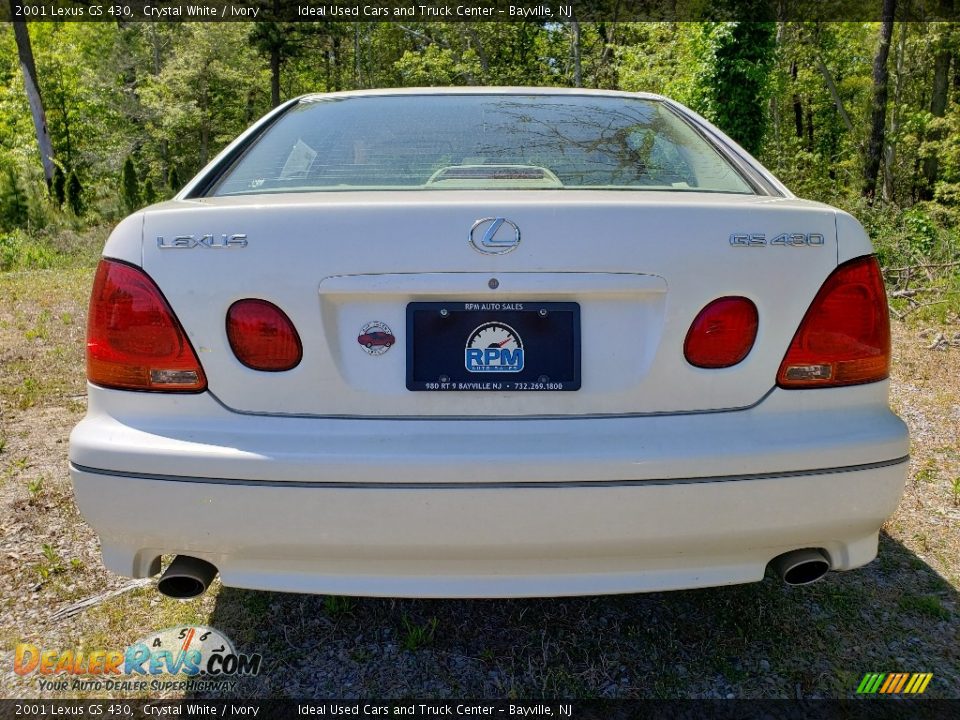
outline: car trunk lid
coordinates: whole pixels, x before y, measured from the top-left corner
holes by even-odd
[[[777,368],[811,299],[837,262],[835,212],[826,206],[787,198],[682,192],[584,191],[468,192],[454,190],[425,192],[327,193],[243,196],[166,203],[145,212],[142,265],[163,290],[199,354],[212,393],[228,407],[242,412],[325,416],[436,417],[558,416],[707,411],[747,407],[759,401],[774,385]],[[438,303],[462,310],[470,303],[502,314],[521,304],[574,303],[579,310],[580,386],[575,391],[408,390],[410,353],[407,312],[409,303]],[[226,338],[225,316],[232,303],[243,298],[260,298],[276,304],[289,316],[303,340],[303,361],[293,370],[277,373],[254,371],[237,361]],[[739,365],[721,369],[696,368],[683,359],[684,338],[694,318],[707,303],[724,296],[745,296],[757,305],[760,320],[755,347]],[[507,219],[484,246],[492,221],[470,235],[475,223],[498,218]],[[568,352],[544,342],[542,352]],[[517,247],[504,247],[514,241],[513,225],[520,231]],[[384,333],[394,336],[387,348]]]

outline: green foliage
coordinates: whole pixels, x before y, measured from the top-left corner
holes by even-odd
[[[139,183],[134,163],[132,156],[128,156],[124,163],[121,174],[121,194],[123,205],[127,212],[132,212],[138,209],[141,205],[141,195]]]
[[[435,637],[438,621],[437,617],[433,617],[425,623],[421,625],[414,622],[406,615],[402,616],[403,632],[401,639],[401,644],[404,649],[413,652],[432,643]]]
[[[85,206],[83,198],[83,189],[79,179],[75,171],[71,170],[68,177],[66,188],[66,200],[69,207],[73,214],[78,217],[83,215]]]
[[[55,167],[51,184],[51,193],[53,198],[56,203],[58,208],[62,207],[66,198],[66,176],[61,166],[58,163]]]
[[[931,219],[920,206],[916,206],[903,213],[903,222],[906,232],[903,238],[912,253],[919,259],[930,256],[938,239],[938,231]]]
[[[351,613],[354,609],[354,598],[347,596],[326,595],[323,600],[323,606],[325,614],[332,619],[337,619]]]
[[[0,233],[0,271],[50,268],[55,266],[57,262],[56,253],[43,243],[30,237],[22,230],[16,230],[6,233]]]
[[[145,182],[143,188],[143,201],[145,205],[151,205],[157,201],[157,195],[152,180],[148,178]]]
[[[615,48],[615,59],[619,68],[620,90],[659,93],[692,104],[694,94],[694,75],[689,72],[676,72],[676,68],[691,68],[696,66],[697,39],[699,35],[699,27],[690,23],[631,23],[623,30],[629,42]]]
[[[951,616],[950,612],[943,604],[938,597],[931,595],[906,595],[901,597],[898,603],[900,608],[905,611],[912,614],[924,616],[937,620],[949,620]]]
[[[186,23],[170,40],[169,60],[157,74],[142,77],[136,94],[146,121],[146,129],[152,141],[144,150],[145,157],[159,160],[160,166],[184,168],[191,174],[207,163],[214,154],[269,108],[269,74],[247,41],[249,30],[243,23]],[[223,52],[224,47],[232,48],[228,54]]]
[[[461,53],[456,53],[449,48],[443,48],[432,44],[421,52],[406,51],[396,64],[396,68],[400,72],[404,85],[413,86],[452,86],[472,84],[478,76],[482,74],[482,68],[475,52],[471,50]]]
[[[752,154],[760,154],[766,129],[766,101],[775,48],[775,24],[759,22],[704,23],[696,49],[699,63],[693,100],[698,109]]]
[[[29,213],[28,197],[17,172],[10,165],[0,169],[0,228],[16,228],[26,225]]]

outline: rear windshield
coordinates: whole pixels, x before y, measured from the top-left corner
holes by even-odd
[[[659,101],[616,97],[520,95],[399,95],[305,100],[288,110],[232,165],[213,190],[214,195],[363,190],[526,189],[623,189],[744,193],[754,191],[729,162],[672,110]]]

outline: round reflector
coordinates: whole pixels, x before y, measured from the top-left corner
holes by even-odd
[[[287,315],[276,305],[262,299],[243,299],[232,304],[227,313],[226,329],[230,345],[237,359],[246,366],[256,370],[276,372],[290,370],[298,365],[302,357],[302,345],[298,333]]]
[[[735,365],[743,360],[753,347],[758,327],[758,312],[753,302],[743,297],[724,297],[713,301],[701,310],[692,323],[684,343],[684,354],[687,361],[694,366],[704,368],[723,368]]]

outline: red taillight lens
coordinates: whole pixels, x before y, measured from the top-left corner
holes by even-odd
[[[758,314],[755,304],[744,297],[723,297],[712,302],[702,309],[693,322],[687,334],[684,344],[684,356],[691,365],[703,368],[726,368],[741,362],[753,348],[758,326]]]
[[[272,303],[258,299],[244,299],[234,303],[228,310],[226,327],[230,346],[240,362],[253,369],[265,371],[287,371],[298,365],[302,357],[302,345],[297,331],[285,313]]]
[[[205,376],[194,351],[179,322],[157,286],[143,270],[119,261],[103,259],[98,266],[90,302],[87,335],[87,378],[94,384],[112,388],[137,390],[198,392],[206,388]]]
[[[867,256],[852,260],[838,267],[824,283],[804,317],[782,362],[777,377],[778,386],[785,388],[825,387],[873,382],[888,378],[890,359],[890,330],[887,300],[880,268],[875,257]]]

